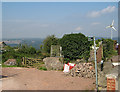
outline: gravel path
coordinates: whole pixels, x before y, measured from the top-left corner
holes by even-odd
[[[95,82],[95,79],[89,79],[77,77],[66,76],[62,71],[43,71],[32,68],[14,68],[10,67],[12,68],[2,68],[2,73],[4,76],[4,78],[2,78],[2,90],[92,90],[96,87],[95,86],[93,82]],[[9,77],[6,77],[7,76]]]

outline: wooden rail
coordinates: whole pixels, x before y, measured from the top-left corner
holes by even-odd
[[[39,63],[43,60],[41,59],[29,58],[24,57],[22,58],[23,64],[24,65],[29,65],[27,66],[32,65],[35,63]]]

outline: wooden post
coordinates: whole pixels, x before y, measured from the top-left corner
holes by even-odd
[[[52,56],[52,44],[51,46],[51,58]]]
[[[118,45],[118,55],[120,55],[120,45]]]
[[[25,64],[24,57],[23,57],[22,61],[23,59],[23,66]]]
[[[62,47],[60,45],[60,57],[62,57]]]
[[[26,56],[25,58],[25,66],[26,64]]]

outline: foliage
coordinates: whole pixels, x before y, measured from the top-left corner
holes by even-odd
[[[25,45],[20,46],[18,51],[21,53],[28,54],[35,54],[36,53],[36,49],[31,46],[26,45],[28,44],[23,44]]]
[[[30,46],[29,53],[31,54],[35,54],[36,53],[36,49],[34,47]]]
[[[64,59],[65,62],[63,62],[67,64],[70,60],[69,58],[64,58]]]
[[[43,41],[43,52],[48,53],[50,53],[51,47],[51,45],[57,45],[58,43],[58,38],[57,38],[53,35],[49,36]]]
[[[114,45],[114,41],[110,39],[102,39],[103,43],[103,56],[104,58],[111,57],[114,53],[115,55]]]
[[[99,47],[99,42],[102,40],[99,39],[95,41],[96,45],[96,47]]]
[[[81,33],[77,34],[67,34],[62,37],[62,39],[60,39],[60,44],[62,47],[63,53],[61,53],[65,56],[63,57],[71,60],[80,59],[85,58],[83,59],[88,60],[90,51],[90,42],[88,41],[88,37],[84,37],[86,36]]]
[[[32,67],[40,70],[47,70],[44,65],[44,62],[39,62],[41,63],[34,63]]]
[[[5,48],[6,50],[7,51],[2,54],[2,62],[4,62],[8,60],[8,59],[17,58],[17,55],[12,47],[8,46]]]
[[[16,59],[17,65],[18,66],[20,66],[18,67],[22,66],[22,57],[31,57],[36,58],[34,57],[39,57],[39,56],[41,52],[36,50],[34,47],[26,45],[27,44],[22,44],[24,45],[19,45],[19,47],[13,47],[7,46],[3,49],[7,50],[3,52],[2,55],[2,63],[3,63],[9,59]],[[14,50],[17,49],[19,50]]]
[[[45,67],[40,67],[39,70],[43,70],[47,71],[47,68]]]
[[[13,65],[11,66],[2,64],[2,67],[17,67],[17,65]]]
[[[104,38],[96,40],[96,47],[99,47],[99,42],[102,41],[103,47],[103,59],[109,58],[114,55],[117,55],[117,51],[115,50],[114,49],[114,41],[110,39],[105,39]]]
[[[58,56],[60,56],[60,45],[52,45],[51,47],[52,51],[52,55],[53,57]]]

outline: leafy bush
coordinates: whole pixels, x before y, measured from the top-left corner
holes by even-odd
[[[88,60],[90,52],[90,42],[88,41],[88,37],[84,37],[86,36],[80,33],[78,34],[67,34],[62,37],[62,39],[60,39],[60,44],[62,47],[63,53],[62,53],[64,56],[64,58],[72,60],[81,59],[82,58],[86,60]]]
[[[114,49],[114,41],[110,39],[102,39],[103,43],[103,57],[106,58],[110,58],[111,56],[116,54],[115,50]]]

